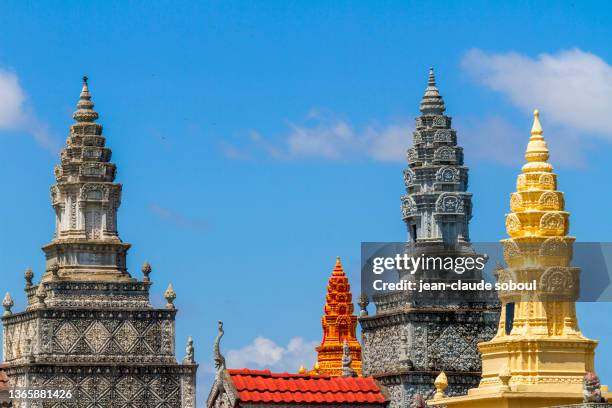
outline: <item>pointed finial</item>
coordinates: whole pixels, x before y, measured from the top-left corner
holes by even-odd
[[[549,151],[543,136],[543,130],[541,125],[539,116],[540,116],[539,110],[535,109],[533,113],[534,118],[529,141],[525,154],[525,158],[528,163],[523,166],[522,171],[525,172],[552,172],[552,166],[547,161],[549,157]]]
[[[434,70],[433,66],[429,68],[428,86],[430,86],[435,87],[436,85]]]
[[[356,371],[351,367],[352,361],[350,354],[350,350],[347,339],[345,339],[343,344],[342,367],[342,377],[356,377],[357,375]]]
[[[193,339],[190,335],[187,340],[186,350],[186,354],[184,360],[183,358],[183,363],[186,364],[194,364],[195,362],[194,354]]]
[[[369,305],[369,300],[367,294],[364,292],[362,292],[359,297],[358,300],[358,304],[360,307],[360,317],[363,317],[368,316],[367,306]]]
[[[436,83],[434,71],[433,67],[430,67],[429,72],[427,87],[423,97],[420,104],[420,111],[425,115],[441,115],[445,111],[445,107],[443,99],[438,90]]]
[[[437,400],[445,398],[445,396],[444,392],[448,386],[448,380],[446,374],[442,371],[436,378],[434,382],[435,388],[436,388],[436,392],[433,398],[435,400]]]
[[[314,366],[313,369],[314,374],[317,375],[319,374],[319,368],[320,370],[319,362],[317,361]]]
[[[175,309],[174,302],[176,298],[176,294],[171,284],[170,283],[167,289],[164,294],[164,296],[167,301],[166,308],[169,309]]]
[[[36,291],[36,296],[38,299],[38,305],[42,307],[46,307],[45,300],[47,296],[47,295],[43,282],[39,283],[38,287]]]
[[[28,288],[32,286],[32,282],[34,275],[32,268],[29,267],[25,270],[24,275],[26,282],[26,288]]]
[[[220,345],[220,341],[224,334],[223,325],[223,321],[218,321],[218,333],[215,339],[213,351],[215,366],[218,375],[226,368],[225,357],[221,354]]]
[[[539,110],[535,109],[533,113],[534,119],[531,131],[532,136],[533,135],[541,135],[544,133],[543,132],[539,118]]]
[[[147,261],[145,261],[142,266],[141,270],[144,276],[143,281],[144,282],[150,282],[150,280],[149,276],[152,271],[152,269],[150,263]]]
[[[83,84],[79,100],[77,104],[77,110],[74,112],[73,117],[77,122],[94,122],[98,117],[98,113],[93,110],[94,104],[91,100],[91,96],[88,87],[88,77],[84,75],[83,80]]]
[[[12,315],[11,307],[12,308],[14,304],[14,302],[9,292],[7,292],[3,300],[2,304],[5,310],[3,314],[3,316],[8,316]]]
[[[337,256],[335,265],[332,275],[344,275],[343,267],[342,264],[341,260],[339,256]]]
[[[306,370],[304,366],[302,364],[299,368],[298,373],[301,374],[305,374],[306,372]]]

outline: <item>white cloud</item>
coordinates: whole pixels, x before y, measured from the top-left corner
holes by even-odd
[[[3,103],[0,103],[0,128],[12,128],[23,120],[23,106],[25,99],[24,93],[19,85],[16,73],[0,70],[0,100]]]
[[[307,115],[307,120],[302,123],[288,122],[289,133],[276,138],[267,138],[257,132],[251,132],[249,142],[243,148],[224,142],[221,147],[225,156],[230,159],[243,159],[252,158],[258,150],[273,158],[281,160],[288,160],[316,158],[339,161],[344,161],[367,158],[378,161],[405,161],[405,151],[411,144],[411,127],[406,123],[394,123],[383,126],[372,124],[358,130],[348,121],[336,118],[323,117],[314,110]]]
[[[230,368],[247,368],[262,369],[266,368],[275,371],[280,371],[297,372],[301,365],[307,368],[312,367],[316,359],[315,347],[319,344],[313,341],[307,341],[300,337],[292,338],[284,347],[265,337],[258,336],[249,344],[240,349],[230,350],[226,353],[227,359],[227,366]]]
[[[475,161],[482,161],[511,166],[516,168],[525,163],[524,155],[530,132],[531,122],[526,121],[522,127],[518,127],[498,115],[468,120],[457,120],[456,125],[458,133],[458,143],[463,146],[465,153],[465,159],[468,165]],[[590,143],[577,136],[576,132],[557,125],[545,126],[545,134],[550,136],[547,141],[551,155],[551,163],[566,167],[583,167],[586,163],[586,151],[591,147]]]
[[[58,151],[59,147],[55,141],[50,137],[46,126],[37,119],[27,107],[26,103],[27,99],[25,93],[21,87],[17,75],[13,72],[4,70],[0,70],[0,130],[20,131],[24,131],[32,135],[37,143],[42,147],[54,153]]]
[[[513,52],[507,53],[488,53],[475,49],[466,53],[462,61],[463,68],[488,88],[506,95],[515,105],[528,112],[538,107],[542,114],[543,121],[560,125],[579,132],[587,132],[612,138],[612,67],[597,55],[577,49],[567,50],[552,54],[541,54],[534,58]]]

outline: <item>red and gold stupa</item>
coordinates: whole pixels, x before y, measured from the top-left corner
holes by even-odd
[[[338,376],[342,375],[342,369],[343,347],[345,340],[348,344],[350,356],[352,360],[350,366],[358,375],[362,375],[361,346],[356,336],[357,317],[353,314],[354,308],[350,286],[339,257],[328,283],[324,314],[322,318],[323,338],[320,346],[316,348],[318,357],[314,372],[327,375]]]

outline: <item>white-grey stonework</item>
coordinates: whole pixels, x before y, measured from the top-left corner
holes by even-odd
[[[167,292],[168,305],[162,309],[154,308],[149,301],[150,281],[150,266],[143,267],[144,279],[140,281],[130,276],[126,268],[126,255],[130,245],[121,241],[117,231],[117,211],[120,205],[121,185],[115,182],[116,166],[110,162],[111,152],[105,145],[101,124],[95,123],[97,116],[85,80],[65,148],[61,152],[61,161],[55,170],[56,182],[51,189],[51,198],[56,217],[56,227],[53,240],[43,248],[47,259],[45,271],[37,285],[32,283],[32,271],[26,272],[27,309],[15,314],[7,306],[3,319],[3,353],[11,386],[33,389],[70,390],[73,394],[72,400],[23,400],[14,402],[14,407],[163,408],[195,408],[195,378],[197,367],[190,342],[188,356],[179,364],[176,358],[174,292]]]
[[[374,296],[375,313],[369,316],[364,309],[359,319],[362,328],[363,374],[373,376],[387,387],[392,396],[391,408],[409,407],[414,395],[418,393],[428,399],[434,394],[434,379],[442,370],[446,373],[449,383],[446,395],[464,395],[469,388],[477,387],[480,379],[481,365],[477,344],[492,338],[496,332],[500,310],[494,300],[480,301],[456,299],[449,300],[418,298],[406,291]],[[457,133],[451,126],[451,117],[444,115],[445,106],[436,86],[432,70],[420,107],[422,115],[416,119],[416,129],[413,134],[413,146],[407,151],[408,167],[403,173],[407,194],[401,197],[402,217],[408,228],[407,253],[414,255],[429,254],[455,257],[476,255],[469,243],[469,222],[472,210],[471,193],[467,192],[468,182],[468,168],[463,165],[463,150],[457,143]],[[462,275],[466,280],[479,279],[478,272]],[[418,279],[424,276],[418,272],[413,276],[401,276],[406,279]],[[436,279],[438,271],[428,271],[428,277]]]

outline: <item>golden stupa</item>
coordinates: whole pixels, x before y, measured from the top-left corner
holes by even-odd
[[[517,191],[511,194],[511,211],[506,217],[506,229],[510,238],[501,241],[507,267],[496,270],[499,284],[508,281],[528,283],[536,281],[536,291],[498,291],[502,309],[497,335],[490,341],[479,344],[482,360],[482,378],[478,388],[471,389],[466,396],[447,397],[443,394],[446,385],[443,372],[436,381],[436,393],[427,405],[454,408],[529,408],[581,403],[583,399],[583,380],[586,373],[594,371],[594,351],[598,342],[587,338],[579,331],[575,303],[579,294],[579,268],[571,266],[572,248],[575,238],[567,235],[569,230],[569,213],[564,210],[564,194],[557,190],[557,179],[548,160],[549,154],[536,109],[531,135],[525,155],[527,161],[517,179]],[[603,396],[609,396],[606,387],[602,387]]]

